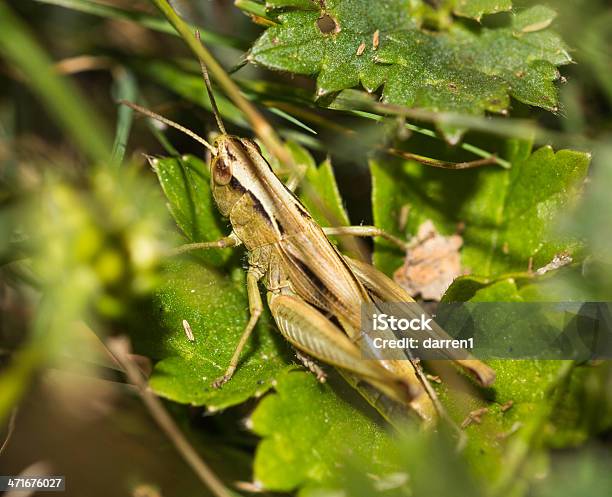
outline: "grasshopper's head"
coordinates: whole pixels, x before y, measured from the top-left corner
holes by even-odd
[[[212,192],[219,209],[224,216],[228,216],[234,205],[248,190],[252,191],[257,190],[262,181],[269,173],[270,167],[262,156],[258,145],[252,140],[229,135],[223,134],[218,136],[214,143],[217,153],[212,158],[210,167]]]
[[[251,199],[255,202],[259,202],[262,197],[261,193],[266,190],[266,184],[277,179],[263,156],[257,144],[252,140],[228,135],[218,111],[205,64],[202,63],[202,72],[212,108],[220,133],[213,145],[194,132],[152,111],[130,102],[122,100],[121,103],[139,112],[176,129],[189,136],[209,150],[213,154],[210,166],[212,192],[220,211],[224,216],[228,216],[234,206],[244,195],[248,191],[252,192]],[[199,32],[195,35],[199,40]]]

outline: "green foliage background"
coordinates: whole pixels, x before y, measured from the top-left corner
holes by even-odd
[[[219,391],[209,385],[225,368],[248,317],[243,252],[226,250],[171,258],[167,251],[181,243],[215,240],[227,234],[230,226],[215,210],[203,151],[178,133],[138,117],[115,103],[122,98],[143,103],[204,135],[215,129],[197,65],[173,30],[149,2],[74,0],[0,1],[0,381],[0,419],[4,426],[0,455],[1,474],[16,474],[40,460],[68,478],[68,492],[77,495],[180,495],[209,493],[156,428],[103,343],[112,335],[127,335],[152,392],[158,395],[195,448],[236,496],[254,490],[312,496],[538,496],[609,495],[612,415],[612,368],[609,362],[541,361],[490,361],[498,375],[493,389],[436,384],[437,393],[456,425],[478,408],[488,412],[464,428],[459,451],[456,432],[421,430],[416,423],[396,432],[334,372],[324,386],[303,370],[265,312],[233,378]],[[300,198],[321,225],[372,223],[402,238],[411,238],[423,221],[430,219],[442,233],[451,234],[463,225],[462,264],[470,273],[455,280],[443,298],[449,301],[611,300],[610,186],[612,182],[610,10],[603,1],[581,0],[541,6],[537,2],[500,0],[324,0],[200,2],[173,1],[180,15],[201,29],[202,37],[248,98],[270,119],[295,161],[307,170]],[[391,276],[405,256],[386,242],[368,244],[374,265]],[[217,90],[220,113],[232,133],[253,136],[253,131],[237,107]],[[417,156],[439,165],[489,158],[489,166],[467,170],[440,169],[413,160]],[[545,266],[560,252],[572,255],[572,264],[540,277],[528,269]],[[272,167],[284,178],[284,166],[270,156]],[[193,342],[185,335],[185,320],[194,332]]]

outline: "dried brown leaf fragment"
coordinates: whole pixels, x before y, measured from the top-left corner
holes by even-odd
[[[420,295],[422,299],[427,300],[439,301],[454,279],[463,274],[460,257],[460,249],[463,243],[462,237],[457,234],[446,236],[440,234],[430,219],[420,225],[408,251],[403,266],[394,272],[394,280],[408,292],[411,296],[416,297]]]

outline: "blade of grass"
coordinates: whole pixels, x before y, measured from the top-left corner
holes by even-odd
[[[234,5],[241,10],[249,15],[253,15],[272,24],[276,24],[276,22],[268,16],[268,14],[265,5],[251,0],[235,0]]]
[[[177,36],[177,32],[174,29],[165,19],[145,14],[140,12],[123,9],[87,0],[35,0],[38,2],[58,6],[77,11],[93,15],[110,19],[130,21],[152,30]],[[206,42],[212,45],[232,47],[242,50],[246,50],[249,46],[248,41],[237,38],[220,35],[198,27],[200,31],[202,39]],[[191,27],[195,30],[195,25]]]
[[[180,154],[168,139],[162,131],[158,129],[156,125],[151,119],[147,118],[148,123],[147,124],[149,129],[153,135],[164,149],[170,156],[176,157],[180,157]]]
[[[316,131],[281,109],[274,107],[268,107],[268,110],[272,113],[288,121],[305,130],[314,135],[318,135]]]
[[[10,415],[7,428],[6,429],[6,434],[4,440],[0,446],[0,456],[6,450],[13,435],[15,430],[15,423],[18,411],[18,407],[14,407]]]
[[[133,120],[133,111],[130,107],[123,105],[119,105],[115,136],[112,153],[112,159],[114,164],[119,166],[123,161]],[[114,79],[114,99],[117,101],[121,100],[134,101],[137,99],[138,91],[137,83],[132,73],[123,67],[120,67],[113,71]]]
[[[36,372],[45,359],[45,353],[41,350],[39,342],[35,344],[30,344],[14,354],[9,365],[4,369],[0,375],[0,426],[4,425],[5,421],[9,418],[13,410],[27,391]]]
[[[53,66],[52,62],[31,35],[24,24],[2,0],[0,0],[0,50],[11,63],[24,75],[27,85],[39,96],[51,113],[72,138],[84,155],[94,162],[103,162],[109,159],[110,145],[106,130],[92,108],[88,105],[75,85],[70,81],[58,75]]]

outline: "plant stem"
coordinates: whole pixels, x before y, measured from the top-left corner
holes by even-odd
[[[485,159],[490,160],[506,169],[511,169],[511,163],[494,155],[487,151],[473,145],[466,143],[461,143],[459,146],[463,149]],[[427,136],[438,139],[438,135],[430,129],[422,128],[412,124],[406,123],[406,128],[414,132]],[[358,116],[377,121],[382,121],[385,116],[363,111],[355,110],[350,112]]]
[[[118,337],[108,340],[107,347],[117,361],[123,368],[129,381],[137,387],[138,392],[153,418],[175,446],[177,450],[198,476],[203,483],[209,488],[216,497],[233,497],[231,493],[223,483],[203,460],[180,430],[158,397],[149,390],[141,372],[130,357],[129,340],[125,337]]]
[[[489,165],[496,164],[497,160],[496,156],[492,155],[486,158],[473,161],[455,163],[457,162],[451,162],[435,159],[393,148],[387,149],[388,154],[389,153],[408,160],[412,160],[433,167],[445,169],[455,170],[470,169]]]
[[[197,41],[192,30],[176,13],[167,0],[151,0],[179,33],[196,56],[203,62],[229,98],[236,104],[245,115],[251,124],[254,130],[269,150],[285,164],[292,169],[296,168],[292,158],[271,126],[250,102],[243,96],[238,87],[203,44]]]

